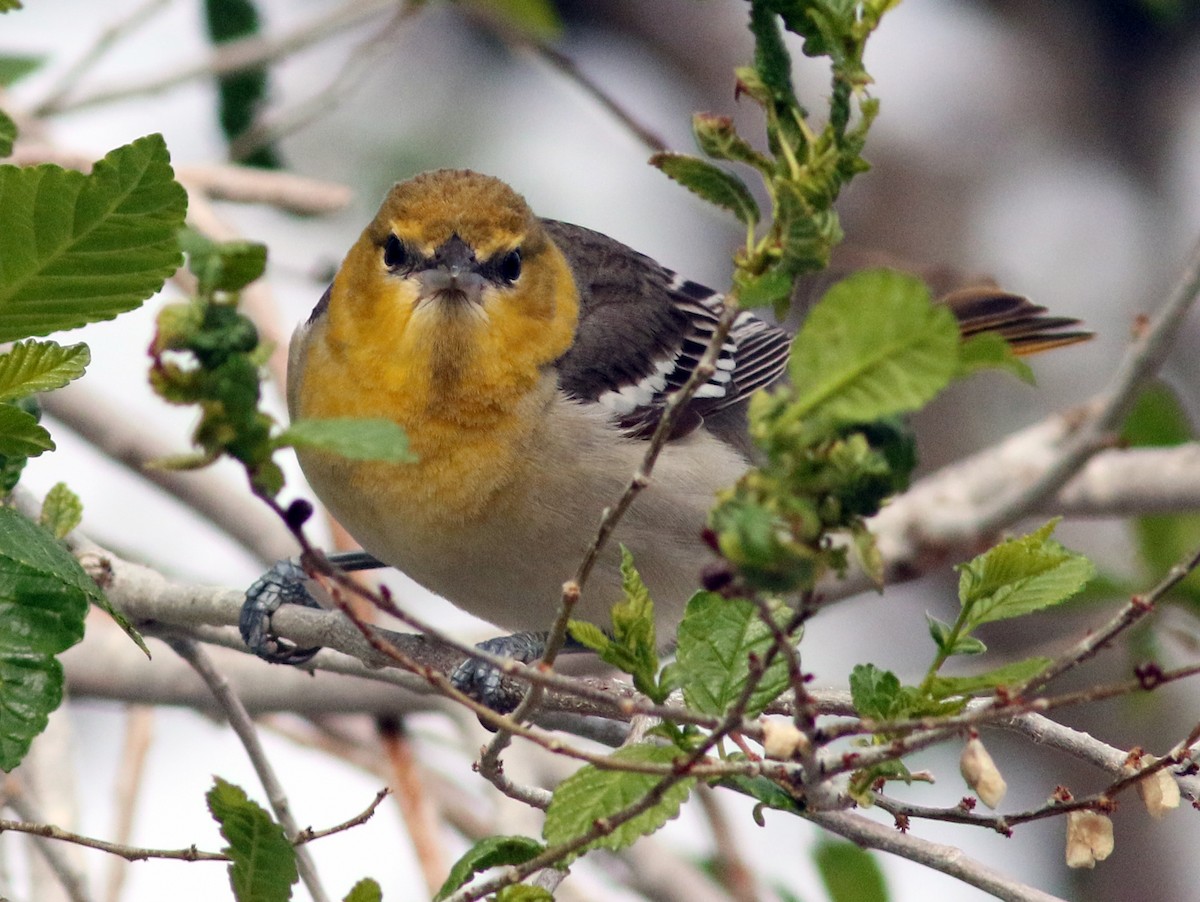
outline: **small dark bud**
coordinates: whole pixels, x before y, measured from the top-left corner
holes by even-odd
[[[1154,690],[1162,681],[1164,675],[1162,669],[1157,663],[1151,662],[1147,662],[1134,668],[1134,673],[1142,689],[1146,691]]]
[[[722,561],[707,564],[701,572],[700,581],[703,588],[711,592],[720,592],[731,584],[734,578],[734,574],[727,562]]]
[[[713,551],[720,554],[719,539],[717,533],[710,527],[705,527],[701,533],[701,540]]]
[[[285,512],[285,521],[288,527],[293,530],[298,530],[310,519],[313,513],[313,506],[309,501],[302,499],[297,499],[290,503]]]

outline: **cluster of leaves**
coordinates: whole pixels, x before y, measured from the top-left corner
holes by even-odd
[[[789,364],[790,385],[754,396],[750,408],[751,435],[765,458],[721,497],[710,518],[720,551],[752,589],[773,592],[805,592],[828,572],[844,573],[847,563],[847,546],[832,539],[845,533],[869,575],[882,584],[882,565],[865,522],[891,496],[905,487],[915,463],[915,449],[899,417],[923,406],[954,380],[985,366],[1011,367],[1015,360],[1005,348],[998,355],[990,337],[962,342],[955,318],[945,307],[933,304],[926,286],[917,278],[886,270],[860,272],[834,285],[811,313],[793,344]]]
[[[262,275],[266,264],[266,249],[263,245],[240,241],[216,243],[194,232],[184,231],[179,234],[197,285],[196,295],[186,301],[165,306],[158,316],[156,333],[151,345],[151,384],[162,399],[174,404],[199,406],[202,415],[192,437],[199,451],[158,461],[159,466],[177,469],[202,468],[225,454],[243,465],[255,494],[274,500],[285,485],[283,472],[273,457],[283,447],[317,448],[353,458],[405,462],[412,460],[402,428],[388,420],[296,420],[285,430],[261,407],[264,366],[273,348],[261,341],[255,324],[238,309],[241,291]]]
[[[1096,573],[1090,560],[1069,550],[1050,537],[1058,521],[1052,521],[1032,533],[1003,542],[959,567],[959,614],[952,625],[927,614],[930,635],[935,645],[935,655],[921,684],[905,687],[895,674],[871,664],[857,665],[851,674],[850,687],[855,707],[861,716],[875,721],[878,729],[871,742],[888,742],[887,723],[915,718],[959,714],[971,696],[1003,692],[1013,698],[1032,685],[1051,662],[1047,657],[1032,657],[968,676],[945,676],[940,671],[951,657],[981,655],[988,648],[974,633],[985,624],[1016,618],[1054,607],[1079,594]],[[901,761],[891,761],[855,772],[849,789],[862,804],[870,804],[870,788],[880,779],[908,779],[909,774]]]
[[[32,338],[114,317],[135,308],[159,289],[181,260],[175,235],[186,212],[186,194],[175,180],[162,136],[150,135],[110,152],[87,174],[48,164],[28,167],[0,166],[0,342],[16,342],[0,356],[0,497],[11,494],[28,459],[54,449],[54,442],[38,418],[37,396],[80,378],[91,359],[88,346]],[[81,640],[89,601],[108,609],[144,650],[140,637],[115,613],[72,555],[59,542],[80,520],[82,503],[61,483],[47,495],[38,525],[9,508],[0,508],[0,613],[6,625],[0,645],[0,769],[10,770],[19,763],[62,700],[62,668],[55,656]],[[10,119],[0,116],[0,151],[7,155],[17,132]]]
[[[772,306],[782,316],[798,276],[827,267],[831,250],[843,236],[834,204],[845,183],[869,167],[860,154],[879,103],[865,92],[871,81],[862,63],[867,40],[896,0],[750,0],[750,27],[755,39],[755,65],[737,69],[738,92],[763,108],[769,152],[763,153],[737,132],[728,117],[699,113],[692,122],[698,146],[711,159],[747,165],[758,173],[773,208],[769,223],[760,235],[758,230],[762,217],[756,200],[744,181],[732,172],[696,157],[671,153],[656,154],[653,164],[703,198],[733,213],[747,228],[746,244],[735,256],[734,287],[744,307]],[[797,98],[782,28],[801,37],[805,56],[828,59],[833,73],[828,121],[815,125]]]

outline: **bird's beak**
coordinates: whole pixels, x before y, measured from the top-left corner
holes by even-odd
[[[419,297],[421,302],[439,300],[467,303],[481,307],[485,279],[478,272],[475,254],[469,245],[454,234],[437,249],[429,263],[429,267],[417,274],[420,287]]]

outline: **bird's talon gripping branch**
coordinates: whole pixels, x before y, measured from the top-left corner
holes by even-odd
[[[295,559],[280,560],[248,588],[239,619],[239,630],[249,649],[258,656],[272,663],[295,665],[305,663],[315,655],[319,648],[301,648],[274,635],[271,628],[271,617],[283,604],[295,604],[315,608],[320,607],[305,585],[307,574]]]
[[[451,675],[451,681],[456,689],[501,713],[506,713],[514,709],[524,691],[524,686],[514,693],[504,685],[504,673],[498,668],[478,658],[471,657],[462,662]],[[539,660],[544,653],[547,634],[543,632],[522,632],[506,636],[496,637],[477,644],[477,648],[493,655],[508,657],[525,665]]]

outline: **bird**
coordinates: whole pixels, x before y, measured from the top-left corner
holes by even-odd
[[[366,551],[355,563],[392,565],[450,603],[527,640],[484,646],[531,660],[538,654],[536,638],[553,621],[566,580],[595,536],[602,510],[618,498],[639,465],[668,398],[694,371],[717,326],[724,297],[598,231],[537,216],[519,193],[497,178],[467,170],[441,169],[417,175],[393,186],[290,344],[287,401],[292,418],[386,418],[405,429],[416,463],[361,461],[314,449],[296,449],[301,467],[315,494]],[[737,314],[710,376],[678,415],[649,482],[617,525],[573,614],[604,626],[620,593],[620,545],[629,549],[655,603],[657,635],[670,636],[713,553],[701,538],[715,495],[746,472],[754,453],[746,431],[747,400],[785,377],[791,336],[782,328],[748,311]],[[954,292],[943,299],[960,321],[963,334],[997,330],[1021,353],[1082,341],[1076,320],[1053,316],[1026,299],[986,285]],[[267,605],[246,603],[242,635],[262,640]]]

